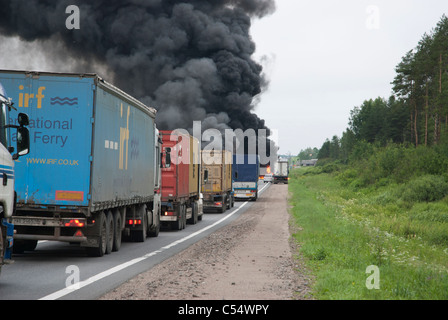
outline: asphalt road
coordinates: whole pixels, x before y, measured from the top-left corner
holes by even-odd
[[[13,256],[15,263],[2,268],[2,273],[0,277],[0,300],[94,300],[128,280],[158,264],[168,258],[180,252],[196,242],[236,219],[251,206],[253,202],[236,202],[234,207],[222,214],[207,213],[197,225],[189,225],[182,231],[160,231],[158,238],[147,238],[144,243],[123,242],[120,251],[98,258],[92,258],[87,256],[84,249],[63,242],[39,242],[35,251]],[[269,185],[261,183],[259,189],[260,197]]]

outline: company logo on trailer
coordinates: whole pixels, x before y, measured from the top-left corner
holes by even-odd
[[[46,87],[42,86],[38,88],[37,93],[29,93],[19,92],[18,106],[21,107],[27,108],[32,106],[34,99],[38,100],[37,101],[37,109],[41,109],[43,105],[43,101],[45,97],[44,91],[46,90]],[[66,105],[71,106],[78,105],[78,97],[61,97],[57,96],[50,98],[50,104],[53,106],[59,105],[60,106],[64,106]],[[25,85],[20,85],[18,90],[22,91],[25,89]]]
[[[57,105],[55,104],[62,105],[71,105],[69,106],[77,105],[78,103],[78,99],[77,97],[73,98],[66,97],[60,98],[62,97],[53,97],[55,98],[51,98],[51,105]]]
[[[128,170],[128,165],[129,145],[130,133],[129,129],[130,107],[129,105],[125,116],[126,118],[126,127],[120,127],[120,131],[119,152],[119,169],[122,170]],[[124,116],[123,111],[123,106],[121,103],[120,116],[122,120]]]
[[[30,106],[32,99],[37,99],[37,108],[40,109],[42,108],[42,103],[45,96],[43,93],[46,89],[46,87],[38,87],[37,94],[31,93],[25,93],[21,92],[19,93],[19,97],[18,106],[27,108],[30,107]],[[24,85],[20,85],[18,90],[22,91],[25,89]]]

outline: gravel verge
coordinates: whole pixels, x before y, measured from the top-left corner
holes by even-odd
[[[100,298],[104,300],[264,300],[287,300],[310,299],[310,279],[300,260],[299,247],[291,239],[287,198],[288,185],[272,185],[264,193],[250,208],[235,221],[194,244],[185,250],[132,279]]]

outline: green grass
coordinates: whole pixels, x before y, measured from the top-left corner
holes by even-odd
[[[446,198],[432,202],[406,202],[399,196],[401,185],[386,183],[369,188],[361,189],[348,183],[341,183],[336,174],[330,174],[314,169],[299,169],[292,172],[289,187],[291,195],[290,200],[293,221],[300,229],[293,236],[300,245],[300,254],[304,257],[307,266],[314,276],[313,287],[313,296],[317,299],[341,299],[345,300],[378,299],[448,299],[448,202]],[[367,290],[366,281],[370,274],[366,273],[367,266],[378,266],[380,273],[380,289]]]

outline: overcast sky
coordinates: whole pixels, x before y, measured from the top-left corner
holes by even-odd
[[[443,14],[448,15],[448,0],[391,0],[387,1],[343,0],[277,0],[277,10],[273,15],[254,21],[251,34],[257,45],[257,61],[267,56],[267,62],[263,63],[271,81],[268,91],[262,95],[256,113],[266,121],[268,127],[278,130],[280,153],[296,155],[306,147],[321,147],[326,138],[336,135],[340,137],[347,127],[350,111],[356,106],[360,106],[364,100],[380,96],[387,98],[391,95],[391,84],[395,75],[395,68],[407,51],[416,47],[423,34],[432,30],[440,20]]]
[[[367,99],[381,97],[389,98],[391,91],[390,83],[394,80],[396,66],[407,52],[415,47],[425,32],[430,32],[436,25],[444,13],[448,15],[448,0],[276,0],[277,8],[275,14],[253,21],[251,33],[257,47],[256,60],[261,61],[270,80],[269,90],[259,97],[259,103],[255,111],[261,119],[265,119],[268,127],[277,130],[281,154],[297,155],[301,149],[308,147],[320,148],[325,140],[335,135],[341,136],[347,127],[350,111]],[[6,39],[0,36],[0,69],[42,69],[49,58],[45,56],[45,44],[38,50],[31,44],[14,39]],[[63,71],[67,61],[54,61],[50,59],[53,66]]]

